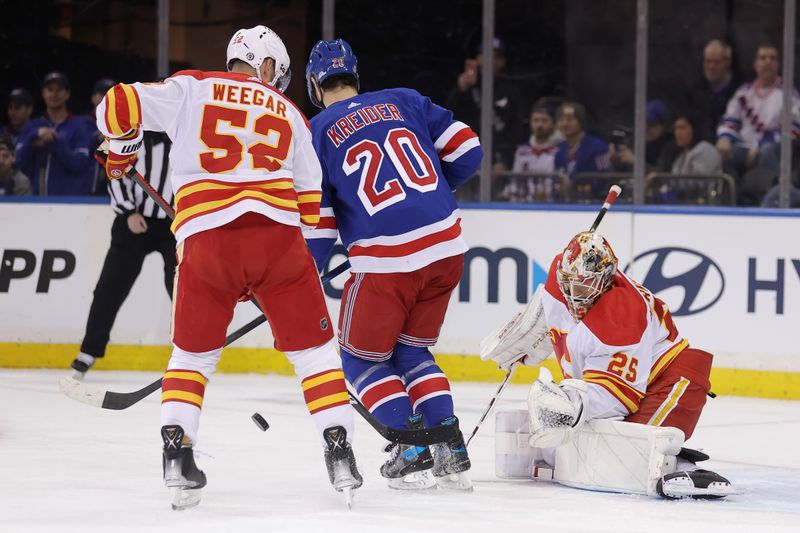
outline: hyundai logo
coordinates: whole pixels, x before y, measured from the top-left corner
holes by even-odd
[[[625,269],[626,274],[634,266],[639,277],[644,268],[647,273],[641,281],[643,285],[667,303],[673,316],[684,316],[699,313],[713,306],[722,296],[725,286],[723,273],[716,263],[705,255],[691,249],[666,247],[645,252],[637,256]]]

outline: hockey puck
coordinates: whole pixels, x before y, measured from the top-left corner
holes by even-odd
[[[263,416],[256,412],[250,417],[253,421],[262,431],[266,431],[269,427],[268,423]]]

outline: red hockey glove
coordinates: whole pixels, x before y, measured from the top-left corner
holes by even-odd
[[[140,129],[137,134],[130,139],[109,139],[108,146],[108,154],[105,165],[107,177],[112,180],[120,179],[125,175],[129,168],[136,164],[137,156],[137,152],[142,147],[143,134]]]

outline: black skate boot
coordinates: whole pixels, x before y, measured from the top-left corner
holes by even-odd
[[[334,426],[323,430],[323,437],[326,444],[325,461],[328,472],[329,478],[335,490],[344,494],[348,508],[352,508],[353,491],[363,485],[363,479],[357,468],[355,457],[351,446],[347,441],[346,430],[341,426]]]
[[[382,476],[386,478],[390,488],[405,490],[414,490],[434,488],[436,484],[430,473],[435,463],[427,446],[421,446],[395,443],[391,443],[385,447],[385,451],[390,453],[390,457],[380,470]],[[416,430],[422,428],[422,415],[414,414],[409,417],[407,424],[409,429]]]
[[[665,475],[657,481],[656,492],[661,496],[668,499],[717,499],[739,493],[727,479],[716,473],[711,471],[697,468],[695,463],[708,460],[709,456],[704,453],[683,447],[678,455],[678,471]]]
[[[438,485],[443,488],[472,491],[472,484],[465,471],[470,470],[471,464],[462,434],[458,429],[458,419],[454,415],[441,421],[441,425],[454,426],[458,435],[445,443],[439,443],[432,446],[434,463],[433,474]]]
[[[161,435],[164,443],[162,464],[165,485],[169,488],[172,496],[172,510],[182,510],[198,505],[200,500],[200,491],[206,484],[206,476],[195,464],[192,447],[183,443],[184,432],[181,426],[175,425],[169,425],[161,427]]]
[[[73,378],[79,381],[83,379],[87,371],[92,367],[96,360],[96,358],[90,355],[83,353],[79,353],[79,355],[75,358],[71,364],[71,368],[73,369]]]

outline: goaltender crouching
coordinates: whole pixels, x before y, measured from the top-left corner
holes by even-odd
[[[582,232],[573,237],[563,252],[554,258],[544,287],[537,290],[527,309],[482,343],[481,358],[495,360],[504,370],[519,362],[535,366],[554,352],[564,378],[557,386],[545,367],[532,385],[528,400],[528,412],[498,412],[498,474],[509,477],[528,477],[552,479],[566,485],[595,490],[656,494],[668,498],[720,498],[735,492],[726,478],[695,465],[709,456],[680,446],[694,431],[710,389],[711,354],[689,346],[689,342],[680,335],[665,304],[647,289],[617,269],[617,259],[607,240],[594,232]]]

